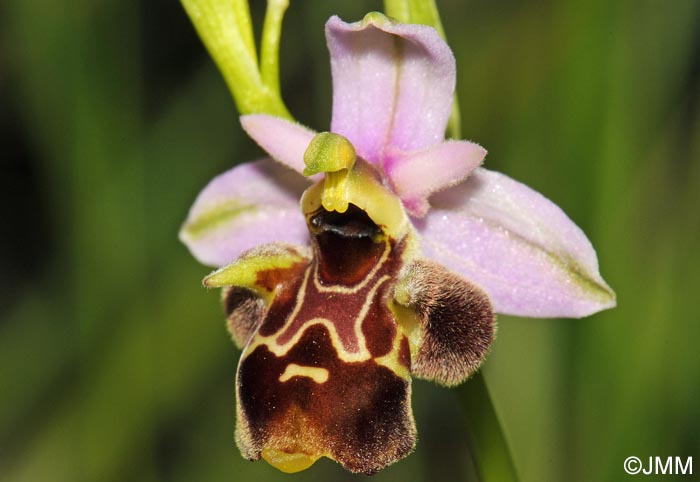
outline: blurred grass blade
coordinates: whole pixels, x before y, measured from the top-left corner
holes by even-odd
[[[467,430],[469,435],[472,454],[479,476],[479,482],[518,482],[518,477],[508,444],[504,434],[483,375],[479,372],[456,390],[467,420]]]

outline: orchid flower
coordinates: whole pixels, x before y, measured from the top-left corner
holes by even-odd
[[[543,317],[583,317],[615,305],[615,295],[599,274],[596,253],[582,231],[551,201],[509,177],[480,167],[487,152],[474,142],[444,139],[455,86],[455,60],[448,46],[431,26],[398,24],[374,12],[360,22],[348,24],[334,16],[325,24],[333,78],[333,108],[330,132],[317,133],[292,121],[262,113],[242,116],[243,129],[272,157],[238,166],[214,179],[197,198],[181,231],[181,238],[200,262],[219,268],[204,279],[205,287],[221,287],[232,340],[243,350],[237,376],[237,443],[246,459],[264,459],[285,472],[304,470],[322,456],[329,457],[353,472],[373,473],[409,454],[417,437],[410,404],[411,376],[450,386],[463,382],[479,368],[494,337],[494,313]]]

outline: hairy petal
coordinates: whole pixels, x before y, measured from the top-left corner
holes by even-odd
[[[432,210],[426,218],[417,222],[417,229],[422,233],[424,255],[449,267],[484,288],[489,294],[498,313],[539,317],[582,317],[615,306],[615,295],[599,274],[596,254],[585,234],[571,221],[561,209],[540,194],[502,174],[478,167],[466,182],[435,195],[431,200]]]
[[[305,168],[304,159],[304,154],[316,132],[300,124],[277,117],[264,114],[245,115],[240,118],[242,126],[246,133],[275,160],[293,169],[301,174]]]
[[[388,146],[405,151],[420,149],[442,141],[450,112],[455,83],[455,61],[451,51],[435,30],[427,26],[396,24],[377,13],[367,15],[363,21],[349,24],[334,16],[326,23],[326,37],[331,56],[331,64],[333,79],[333,114],[331,130],[345,136],[352,142],[360,156],[373,163],[381,163],[384,147]]]
[[[487,151],[477,144],[467,141],[446,141],[421,150],[408,153],[399,152],[391,154],[385,163],[384,170],[391,182],[393,189],[402,199],[410,214],[417,217],[423,217],[427,213],[428,207],[427,198],[433,193],[459,183],[465,179],[472,171],[482,163]]]
[[[200,262],[212,266],[222,266],[237,258],[243,252],[261,244],[276,242],[286,242],[298,244],[308,244],[308,231],[299,207],[299,199],[303,191],[310,183],[305,179],[267,159],[240,165],[214,178],[198,196],[180,232],[180,238]]]

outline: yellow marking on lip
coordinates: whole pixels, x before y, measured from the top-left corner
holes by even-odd
[[[324,368],[303,366],[291,363],[287,366],[283,374],[279,378],[279,382],[285,382],[296,376],[311,378],[315,382],[319,384],[325,383],[329,377],[329,371]]]
[[[283,344],[278,343],[277,339],[285,333],[287,329],[291,325],[301,309],[304,299],[310,268],[308,268],[300,290],[297,295],[297,305],[283,327],[273,335],[267,336],[256,335],[250,340],[243,353],[241,360],[245,358],[259,346],[264,344],[275,356],[282,357],[299,342],[306,330],[315,325],[324,325],[328,330],[331,343],[336,350],[338,357],[345,362],[360,362],[368,360],[372,357],[366,345],[366,340],[362,331],[362,324],[370,308],[377,291],[384,283],[390,279],[390,275],[385,275],[378,279],[375,284],[367,294],[363,305],[354,324],[354,330],[358,343],[359,350],[355,352],[349,352],[345,350],[334,323],[330,320],[323,318],[314,318],[307,321],[299,328],[289,341]]]
[[[287,343],[280,345],[276,339],[285,333],[285,329],[280,330],[271,343],[267,343],[263,340],[259,340],[268,346],[269,349],[278,356],[286,354],[291,348],[297,344],[307,329],[314,325],[319,324],[326,326],[329,332],[330,340],[336,351],[340,359],[347,362],[358,362],[367,360],[372,358],[370,353],[366,345],[366,341],[361,328],[365,318],[370,308],[375,295],[381,285],[390,279],[390,275],[384,275],[376,281],[376,283],[367,294],[365,301],[354,323],[354,333],[357,340],[359,350],[355,353],[345,350],[340,336],[337,331],[336,327],[332,321],[324,318],[314,318],[304,323]],[[293,319],[291,316],[285,327],[291,325]]]
[[[394,339],[391,351],[387,354],[381,357],[375,358],[375,362],[379,365],[384,366],[393,372],[398,376],[405,379],[410,379],[411,374],[409,369],[401,364],[399,360],[400,352],[401,342],[405,335],[398,330]]]
[[[314,285],[318,291],[323,293],[330,292],[344,294],[353,294],[365,288],[373,279],[388,259],[389,255],[392,250],[388,241],[380,259],[377,263],[361,282],[353,286],[349,287],[338,285],[324,285],[319,281],[318,268],[318,263],[314,269],[314,274],[313,279]]]
[[[305,298],[307,289],[308,281],[311,271],[311,265],[305,271],[303,280],[296,297],[296,303],[294,308],[288,319],[284,324],[282,328],[278,333],[283,332],[287,326],[291,324],[295,320],[303,305]]]
[[[408,339],[411,356],[414,360],[423,342],[424,331],[421,327],[421,322],[417,313],[412,309],[399,303],[396,299],[390,302],[389,306],[398,324],[399,328]],[[395,292],[395,298],[400,298],[402,293],[398,293],[398,297]]]
[[[324,325],[328,330],[331,344],[335,349],[340,359],[346,362],[360,362],[368,360],[372,358],[370,353],[366,347],[364,336],[358,339],[359,348],[357,352],[348,352],[344,347],[333,322],[324,318],[313,318],[302,325],[292,338],[288,342],[283,345],[278,344],[276,340],[272,340],[270,336],[265,339],[260,339],[258,344],[265,344],[271,352],[280,357],[283,356],[297,344],[307,330],[315,325]]]

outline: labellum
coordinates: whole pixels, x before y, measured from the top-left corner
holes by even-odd
[[[337,461],[350,471],[372,474],[410,453],[415,445],[416,431],[410,404],[411,375],[452,386],[467,379],[480,365],[494,336],[494,313],[489,299],[481,289],[438,264],[421,258],[418,238],[399,198],[382,184],[372,165],[357,157],[350,142],[338,134],[322,133],[314,138],[305,154],[306,175],[324,174],[324,178],[305,191],[300,205],[311,237],[311,249],[276,242],[247,251],[233,263],[212,273],[203,281],[207,287],[224,287],[224,303],[233,340],[243,351],[237,374],[237,442],[246,459],[262,458],[286,473],[305,469],[324,456]]]

